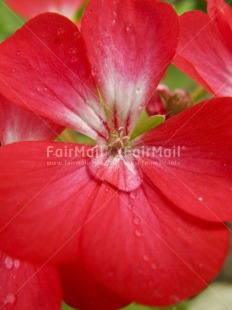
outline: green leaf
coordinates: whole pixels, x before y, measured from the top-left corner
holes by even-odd
[[[188,304],[187,302],[183,302],[181,303],[173,306],[165,307],[153,307],[145,306],[134,303],[133,303],[126,307],[121,310],[187,310],[188,308]]]
[[[62,310],[75,310],[75,309],[70,307],[64,303],[62,305]]]
[[[156,116],[147,117],[147,118],[142,120],[142,121],[137,124],[130,138],[130,140],[132,140],[144,133],[163,123],[165,120],[165,116],[163,115],[154,115]]]
[[[25,19],[21,18],[10,9],[8,8],[4,2],[0,0],[0,42],[2,41],[12,34],[25,23]]]

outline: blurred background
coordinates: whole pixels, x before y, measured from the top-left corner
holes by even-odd
[[[127,310],[156,310],[160,309],[167,310],[232,310],[232,255],[230,252],[223,269],[213,283],[200,294],[188,301],[182,302],[181,304],[169,307],[155,308],[157,307],[146,307],[134,304],[122,309]],[[173,91],[178,88],[182,88],[186,91],[190,93],[192,100],[196,103],[210,96],[202,88],[172,65],[171,64],[162,82],[165,84]],[[3,0],[0,0],[0,43],[4,40],[24,24],[26,20],[8,8]],[[175,8],[179,15],[190,10],[199,10],[206,11],[206,0],[167,0],[163,2],[171,3]],[[73,309],[64,304],[62,310],[70,310]],[[80,16],[82,12],[78,12],[77,14]],[[231,0],[227,0],[226,2],[231,3]],[[230,227],[232,229],[231,224]]]

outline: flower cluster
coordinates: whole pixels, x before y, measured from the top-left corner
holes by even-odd
[[[29,20],[17,31],[0,45],[0,250],[1,271],[0,290],[0,308],[60,310],[62,299],[73,308],[91,310],[114,310],[135,302],[157,306],[172,305],[195,295],[208,285],[221,269],[229,248],[229,233],[226,223],[232,220],[232,101],[230,88],[231,74],[231,48],[229,41],[232,31],[230,18],[232,10],[222,1],[208,0],[208,15],[201,12],[189,12],[179,17],[171,5],[160,1],[145,0],[90,0],[83,14],[80,30],[71,20],[57,13],[42,13]],[[216,96],[193,106],[192,99],[183,91],[165,92],[170,110],[166,122],[162,116],[148,114],[166,114],[167,108],[159,96],[158,108],[152,106],[157,94],[156,89],[171,61]],[[43,11],[54,11],[52,1],[29,2],[8,0],[7,3],[24,16],[30,17]],[[88,137],[87,143],[61,141],[65,127]],[[70,6],[72,12],[86,1],[61,1],[60,5]],[[171,111],[176,103],[179,109]]]

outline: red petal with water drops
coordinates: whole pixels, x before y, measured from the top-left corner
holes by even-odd
[[[180,18],[180,27],[181,27],[179,44],[176,55],[174,59],[174,64],[184,72],[201,84],[205,89],[214,94],[220,96],[230,96],[232,87],[232,56],[231,51],[228,47],[224,38],[214,22],[211,18],[202,12],[198,11],[184,13]]]
[[[232,197],[232,129],[231,125],[232,121],[232,98],[219,98],[209,100],[201,103],[172,118],[159,127],[148,133],[142,139],[142,143],[140,147],[144,150],[145,155],[141,160],[141,165],[145,180],[149,181],[154,187],[159,189],[169,200],[185,211],[193,215],[207,220],[216,221],[228,221],[232,219],[232,209],[231,205]]]
[[[35,261],[44,262],[44,259],[55,262],[61,262],[75,260],[79,252],[77,239],[82,228],[90,219],[92,215],[90,211],[100,185],[87,171],[85,153],[89,149],[83,146],[72,144],[40,142],[24,142],[10,144],[0,148],[0,164],[1,168],[0,181],[1,205],[0,230],[0,237],[1,248],[15,256]]]
[[[5,98],[0,94],[0,135],[1,145],[19,141],[24,141],[41,140],[39,141],[48,140],[53,140],[60,134],[64,127],[59,126],[44,118],[32,112],[30,112],[21,108]]]
[[[92,309],[97,310],[113,310],[118,309],[124,307],[130,303],[129,301],[124,299],[109,291],[96,281],[93,276],[89,273],[81,262],[82,261],[78,261],[74,264],[70,265],[66,265],[60,268],[60,274],[63,287],[64,301],[69,305],[75,308],[86,310]]]
[[[49,13],[40,15],[29,21],[11,37],[5,41],[0,47],[0,92],[11,101],[55,122],[64,126],[73,128],[85,134],[94,139],[108,135],[107,134],[106,128],[102,125],[105,115],[98,100],[98,94],[92,78],[91,73],[82,39],[76,25],[66,18],[56,14]]]
[[[1,275],[0,284],[0,309],[12,309],[16,310],[27,309],[39,310],[43,309],[50,310],[60,310],[62,299],[62,295],[60,281],[57,271],[53,267],[33,265],[8,256],[2,252],[0,252],[0,271]]]
[[[155,189],[144,182],[140,188],[130,194],[121,192],[111,189],[107,192],[107,187],[103,185],[98,194],[98,204],[104,203],[108,200],[107,207],[93,217],[90,223],[83,227],[82,238],[83,261],[87,269],[103,285],[110,290],[130,300],[149,305],[169,305],[194,295],[206,287],[219,271],[227,254],[229,235],[227,228],[223,223],[213,223],[199,220],[186,214],[178,209]],[[97,204],[92,207],[94,212]]]
[[[104,0],[92,0],[87,7],[82,18],[82,30],[93,72],[94,77],[103,95],[111,119],[116,128],[123,126],[128,133],[135,124],[142,107],[147,103],[172,59],[176,49],[179,33],[179,27],[177,15],[170,5],[163,3],[158,3],[152,0],[145,1],[139,0],[134,1],[130,0],[122,1],[107,1],[107,6]],[[173,27],[166,27],[170,23]]]
[[[84,4],[85,0],[58,0],[60,1],[54,0],[35,0],[31,1],[23,0],[6,0],[6,4],[13,10],[24,17],[29,18],[33,17],[38,14],[46,12],[55,12],[63,15],[72,19],[74,18],[76,13],[81,7]]]

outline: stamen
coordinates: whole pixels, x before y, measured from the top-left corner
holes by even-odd
[[[116,150],[118,155],[122,155],[126,149],[130,148],[129,143],[130,137],[124,134],[124,127],[119,127],[117,131],[114,130],[111,134],[109,139],[108,142],[108,150],[115,152]]]

